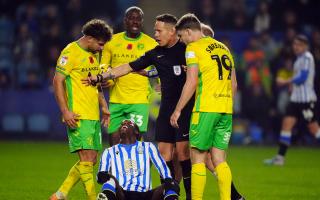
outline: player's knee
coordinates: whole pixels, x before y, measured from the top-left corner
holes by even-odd
[[[189,143],[187,142],[178,142],[176,146],[176,150],[175,151],[177,155],[179,161],[182,161],[190,159],[190,152]]]
[[[177,149],[177,156],[179,161],[182,161],[190,159],[190,152],[188,148],[184,149]]]
[[[285,117],[287,118],[284,118],[282,125],[282,130],[287,131],[291,131],[295,123],[295,119],[294,119],[290,117]]]
[[[318,132],[319,128],[319,126],[317,122],[313,122],[308,125],[308,126],[310,133],[312,133],[314,135]]]
[[[171,150],[167,148],[159,148],[159,151],[161,155],[165,161],[171,161],[173,158],[173,154],[172,150]]]
[[[225,162],[225,156],[223,155],[214,155],[213,154],[212,159],[213,164],[215,167],[219,165],[220,163]]]

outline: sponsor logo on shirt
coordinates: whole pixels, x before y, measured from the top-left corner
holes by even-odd
[[[81,72],[86,72],[99,70],[99,67],[95,66],[96,67],[86,67],[81,69]]]
[[[126,58],[137,59],[140,57],[138,55],[130,54],[113,54],[113,57],[116,58]]]
[[[133,45],[131,43],[127,45],[127,49],[130,50],[132,50]]]

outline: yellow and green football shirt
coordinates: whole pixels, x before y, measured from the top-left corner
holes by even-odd
[[[112,40],[105,45],[102,55],[102,59],[101,63],[114,68],[122,64],[128,63],[137,59],[141,56],[147,51],[152,49],[158,44],[155,40],[143,33],[141,33],[139,37],[134,39],[127,37],[125,31],[117,34],[113,35]],[[129,74],[115,79],[115,84],[110,87],[110,102],[114,103],[127,104],[132,104],[149,103],[148,98],[150,91],[150,86],[148,78],[135,73],[129,73]]]
[[[186,52],[186,62],[188,67],[198,66],[198,82],[196,90],[196,99],[193,111],[200,112],[232,113],[232,95],[231,74],[231,70],[234,66],[233,58],[230,52],[226,46],[222,43],[210,37],[204,37],[197,41],[191,43],[187,45]]]
[[[56,71],[65,75],[66,77],[65,83],[66,93],[68,104],[68,108],[75,113],[80,115],[79,119],[95,120],[99,120],[99,112],[98,91],[96,87],[82,85],[81,79],[87,77],[90,71],[92,75],[96,75],[101,72],[99,63],[98,54],[94,54],[80,47],[77,42],[72,42],[63,49],[57,62]]]

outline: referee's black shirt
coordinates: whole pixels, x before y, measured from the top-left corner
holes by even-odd
[[[185,57],[185,53],[186,47],[184,43],[178,41],[175,45],[169,48],[158,46],[151,50],[147,52],[137,60],[129,63],[129,64],[134,71],[138,71],[144,69],[150,65],[154,65],[157,69],[161,84],[162,101],[164,100],[167,102],[172,102],[176,103],[179,99],[181,94],[182,89],[186,80],[186,74],[182,66],[182,65],[186,65]]]

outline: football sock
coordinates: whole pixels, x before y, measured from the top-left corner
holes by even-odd
[[[66,197],[71,189],[80,179],[80,174],[77,168],[78,164],[79,166],[79,160],[70,170],[68,175],[61,186],[60,187],[58,191],[60,192]]]
[[[191,199],[191,162],[189,158],[188,160],[180,161],[180,163],[182,171],[183,180],[184,186],[186,193],[186,198],[187,200]]]
[[[231,198],[231,184],[232,178],[231,171],[227,163],[225,162],[223,162],[219,164],[215,169],[217,175],[219,190],[220,196],[220,200],[230,200]]]
[[[93,175],[93,163],[91,162],[79,162],[78,170],[79,170],[81,181],[83,182],[86,192],[87,192],[88,200],[94,200],[96,199],[96,195],[94,182]]]
[[[292,134],[291,131],[284,131],[282,130],[280,134],[280,137],[279,142],[283,144],[286,144],[288,147],[291,143],[291,138]]]
[[[279,148],[278,155],[280,155],[284,157],[287,151],[288,147],[288,145],[281,143],[280,142]]]
[[[235,187],[233,181],[231,183],[231,200],[238,199],[241,197],[241,196]]]
[[[192,165],[191,176],[191,190],[192,200],[202,200],[204,190],[206,183],[206,168],[204,163],[198,163]]]
[[[102,189],[102,191],[106,190],[113,191],[111,192],[116,193],[116,184],[113,178],[110,178],[110,180],[103,184]]]
[[[167,161],[166,163],[170,170],[172,178],[175,179],[175,174],[174,167],[172,159],[171,161]]]

